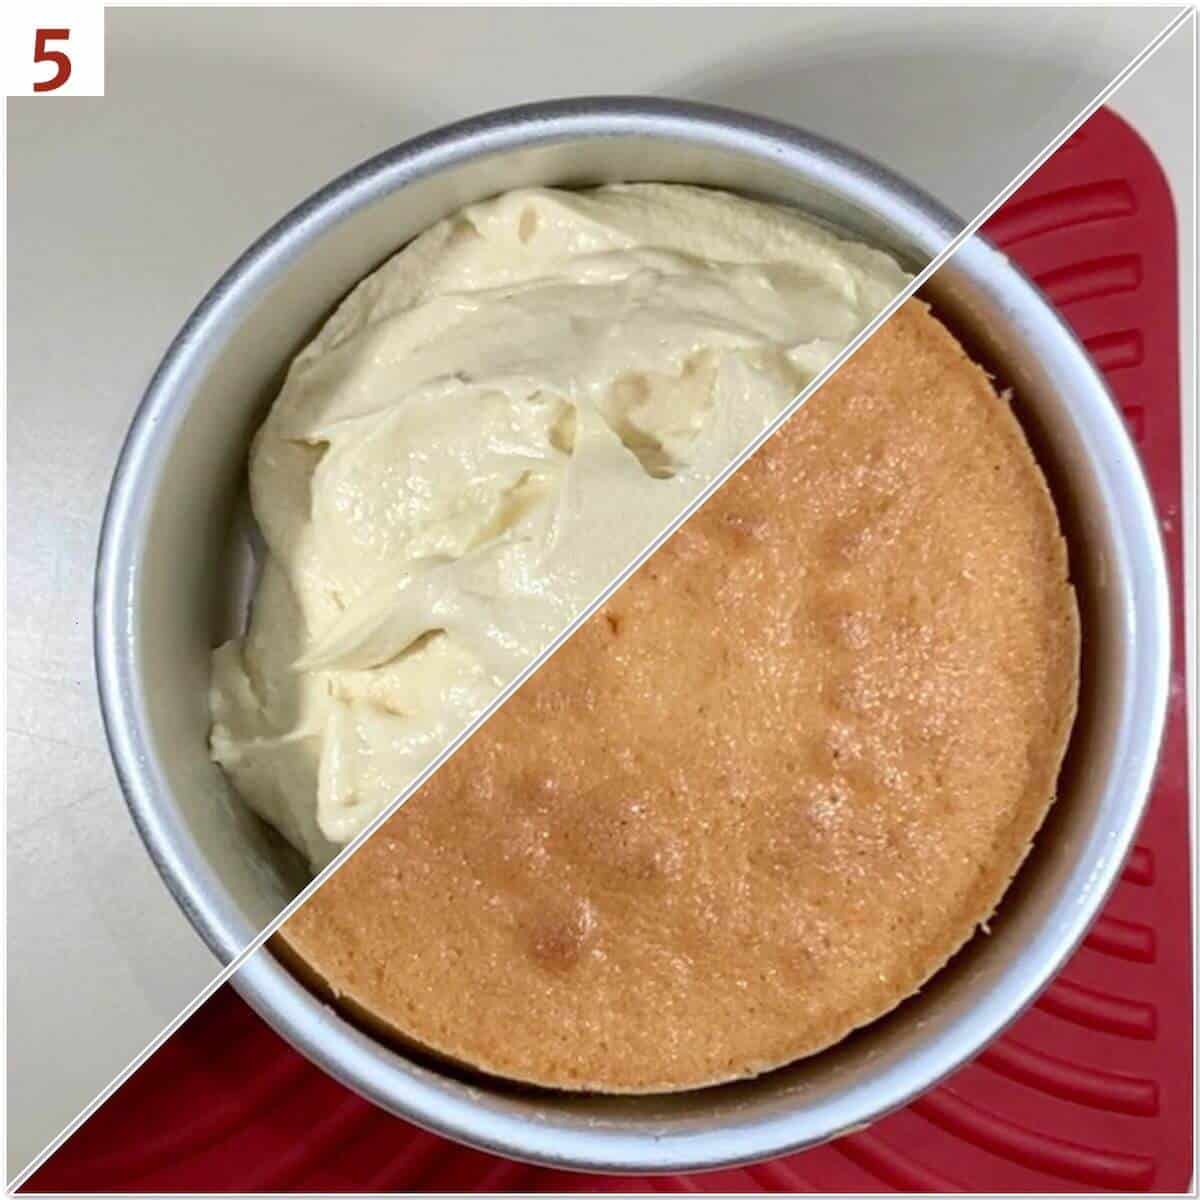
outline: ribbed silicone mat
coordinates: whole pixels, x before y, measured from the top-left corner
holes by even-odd
[[[537,1168],[468,1150],[388,1116],[334,1082],[280,1041],[227,987],[210,1000],[32,1178],[25,1190],[250,1191],[882,1191],[1173,1191],[1187,1188],[1192,1156],[1191,944],[1183,629],[1181,471],[1175,219],[1165,179],[1149,150],[1122,120],[1101,110],[989,221],[986,232],[1034,277],[1088,345],[1122,406],[1150,474],[1171,564],[1176,625],[1169,730],[1151,807],[1119,886],[1083,946],[1040,1000],[1004,1037],[944,1084],[872,1128],[822,1147],[762,1165],[704,1175],[643,1178],[598,1177]]]

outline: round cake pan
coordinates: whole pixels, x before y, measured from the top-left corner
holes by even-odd
[[[135,821],[166,884],[219,959],[229,963],[305,884],[305,870],[275,835],[247,813],[207,754],[209,652],[243,621],[253,555],[244,499],[247,448],[289,362],[349,288],[418,232],[461,205],[519,186],[658,180],[713,186],[788,203],[892,253],[913,271],[921,269],[960,232],[961,223],[929,198],[871,162],[801,131],[729,111],[675,102],[624,98],[546,103],[489,114],[410,141],[356,168],[295,209],[230,267],[182,329],[152,380],[121,453],[103,523],[96,582],[95,636],[99,690],[114,762]],[[1066,531],[1083,624],[1082,704],[1055,807],[986,937],[977,937],[919,995],[830,1051],[751,1081],[658,1098],[568,1095],[522,1088],[414,1060],[360,1032],[302,986],[267,949],[254,952],[233,978],[244,998],[295,1047],[354,1089],[395,1113],[456,1139],[515,1157],[578,1168],[638,1172],[710,1168],[806,1147],[868,1123],[912,1098],[974,1055],[1037,996],[1081,939],[1119,872],[1147,799],[1163,724],[1169,665],[1168,590],[1157,523],[1138,460],[1101,377],[1070,333],[1032,285],[987,242],[973,237],[932,278],[922,293],[973,355],[1008,389],[1055,495]]]

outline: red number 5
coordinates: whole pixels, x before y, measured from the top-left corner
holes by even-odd
[[[66,84],[72,72],[72,64],[67,54],[60,50],[47,50],[46,43],[52,40],[65,40],[69,38],[70,30],[65,28],[40,28],[35,31],[34,64],[53,63],[55,67],[55,73],[50,79],[33,83],[33,91],[38,93],[56,90]]]

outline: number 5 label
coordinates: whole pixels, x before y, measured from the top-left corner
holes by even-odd
[[[104,9],[96,0],[69,0],[65,3],[28,0],[15,2],[3,3],[2,30],[5,91],[10,96],[102,96],[104,92]]]

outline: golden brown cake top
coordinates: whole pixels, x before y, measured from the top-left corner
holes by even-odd
[[[1047,488],[1009,406],[921,304],[910,301],[283,927],[285,943],[371,1025],[492,1073],[547,1085],[615,1091],[680,1089],[758,1072],[824,1048],[909,995],[990,915],[1048,809],[1075,707],[1079,634],[1064,545]]]

